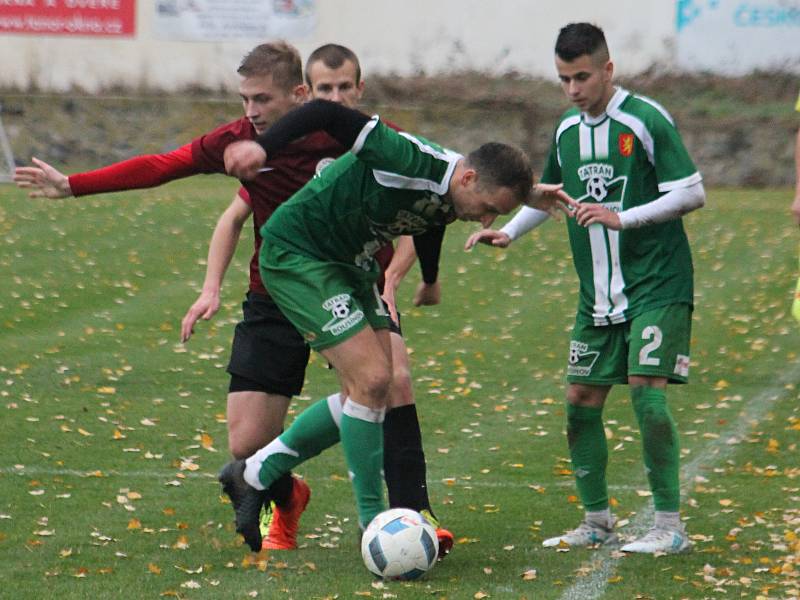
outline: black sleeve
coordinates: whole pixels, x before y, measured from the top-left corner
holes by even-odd
[[[441,248],[446,227],[442,226],[413,237],[414,245],[420,265],[423,282],[430,284],[437,282]]]
[[[324,100],[314,100],[291,111],[277,121],[266,131],[258,136],[256,140],[264,149],[268,156],[284,147],[293,141],[313,132],[322,130],[328,133],[346,148],[351,148],[370,117],[359,111],[351,109],[337,103]]]

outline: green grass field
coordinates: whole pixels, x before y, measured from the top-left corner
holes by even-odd
[[[789,191],[711,190],[706,208],[685,219],[695,257],[697,302],[694,320],[691,385],[671,388],[669,398],[682,435],[684,514],[696,546],[693,554],[667,557],[623,556],[613,550],[544,551],[540,540],[575,525],[583,514],[575,497],[564,433],[564,365],[577,288],[562,224],[547,224],[505,252],[483,247],[467,254],[460,249],[472,225],[456,224],[448,232],[442,270],[444,301],[438,308],[414,309],[408,305],[416,274],[403,290],[404,329],[410,349],[427,454],[430,492],[440,518],[456,535],[455,551],[420,582],[376,584],[361,564],[351,493],[340,451],[335,448],[299,469],[313,488],[312,500],[302,522],[302,549],[252,561],[232,529],[232,511],[221,499],[215,474],[227,458],[225,421],[226,363],[234,324],[239,319],[252,236],[249,231],[228,277],[223,310],[185,346],[178,343],[180,319],[199,291],[210,230],[237,187],[229,180],[209,176],[146,191],[67,201],[32,201],[9,185],[0,188],[0,598],[93,598],[525,598],[788,598],[800,596],[800,495],[797,325],[788,313],[797,271],[797,231],[788,220]],[[648,527],[651,515],[634,416],[622,387],[613,391],[606,410],[610,452],[609,480],[622,535],[631,536]],[[335,387],[333,376],[318,357],[310,366],[304,395],[294,403],[294,414]]]

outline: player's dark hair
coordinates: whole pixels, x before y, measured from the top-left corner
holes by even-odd
[[[310,54],[306,62],[305,71],[305,78],[306,82],[310,87],[312,84],[309,75],[311,65],[320,61],[327,67],[331,69],[336,69],[342,66],[345,62],[350,61],[355,65],[356,71],[356,85],[361,81],[361,70],[359,61],[355,53],[347,47],[337,44],[328,43],[319,47]]]
[[[603,30],[592,24],[583,22],[568,24],[560,30],[555,47],[555,53],[562,61],[571,62],[583,55],[596,56],[605,63],[609,58],[609,52]]]
[[[533,171],[528,156],[520,149],[503,143],[491,142],[483,145],[470,153],[466,159],[467,165],[475,169],[478,174],[478,181],[483,189],[503,187],[511,189],[515,196],[520,202],[524,202],[528,197],[531,191],[533,183]]]
[[[244,77],[271,75],[275,83],[287,91],[294,87],[303,83],[302,74],[302,61],[299,53],[296,48],[283,41],[277,41],[259,45],[249,52],[242,60],[237,72]]]

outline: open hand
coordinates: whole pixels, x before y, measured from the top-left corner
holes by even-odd
[[[539,183],[534,185],[528,205],[534,208],[547,212],[553,217],[560,218],[562,212],[571,217],[580,204],[565,192],[563,190],[563,184],[545,184]]]
[[[32,190],[27,195],[32,198],[44,197],[54,199],[63,198],[72,196],[72,191],[70,187],[68,177],[47,163],[34,157],[32,161],[36,166],[15,168],[13,180],[19,188]]]

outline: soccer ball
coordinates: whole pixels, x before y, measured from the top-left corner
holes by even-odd
[[[364,532],[361,544],[362,556],[366,566],[372,573],[384,579],[403,580],[416,579],[432,568],[435,563],[438,552],[438,540],[434,527],[418,512],[403,508],[395,508],[380,513],[372,520]]]

